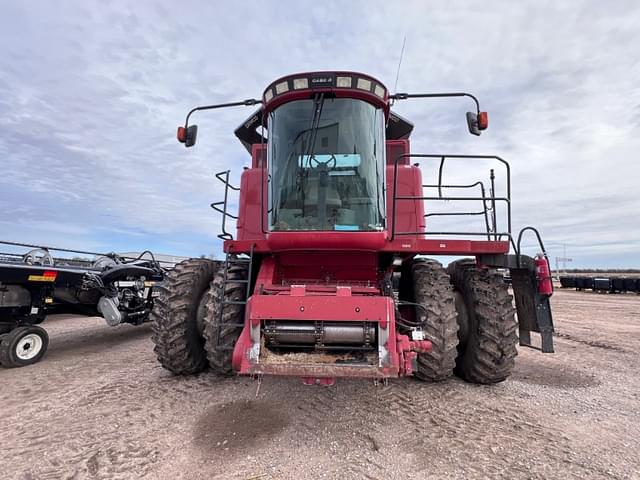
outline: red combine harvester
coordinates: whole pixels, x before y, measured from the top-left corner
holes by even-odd
[[[383,84],[368,75],[351,72],[318,72],[292,75],[276,80],[265,91],[262,98],[191,109],[177,135],[188,148],[196,143],[197,125],[189,125],[189,118],[195,111],[237,106],[261,105],[235,132],[252,157],[251,168],[244,168],[239,189],[229,184],[229,170],[216,175],[225,185],[224,200],[211,205],[222,214],[222,235],[226,260],[219,262],[201,259],[186,260],[166,276],[153,310],[155,351],[162,366],[179,375],[210,369],[217,374],[300,376],[306,384],[332,385],[338,376],[382,379],[412,375],[424,381],[440,381],[456,373],[467,381],[486,384],[504,381],[512,371],[519,331],[519,345],[532,346],[530,332],[541,333],[540,351],[552,352],[553,324],[549,301],[552,291],[548,262],[538,231],[526,226],[515,239],[511,231],[511,192],[509,163],[496,156],[410,154],[409,139],[413,125],[390,110],[392,102],[412,98],[466,97],[474,101],[475,111],[467,113],[468,130],[476,136],[488,127],[488,117],[474,96],[466,93],[390,94]],[[464,200],[483,204],[483,212],[457,212],[450,215],[483,215],[485,232],[428,231],[425,218],[436,214],[425,214],[425,203]],[[505,195],[497,196],[495,174],[491,169],[490,184],[444,185],[441,178],[445,161],[491,160],[506,169]],[[439,162],[437,185],[423,185],[421,170],[411,159]],[[543,253],[533,258],[520,253],[522,234],[528,230],[535,232]],[[480,187],[480,196],[445,196],[444,190]],[[234,216],[228,210],[229,190],[239,191],[239,212]],[[446,269],[438,262],[425,256],[472,256],[450,263]],[[503,204],[507,224],[498,230],[497,204]],[[235,240],[225,227],[228,218],[237,219]],[[510,271],[516,310],[502,272]],[[437,195],[424,195],[429,188],[437,188]]]

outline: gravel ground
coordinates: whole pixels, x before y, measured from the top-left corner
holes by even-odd
[[[557,332],[555,356],[521,349],[511,379],[492,387],[466,384],[456,379],[440,384],[423,384],[410,379],[390,381],[386,387],[366,381],[339,381],[333,388],[304,387],[298,379],[266,378],[261,384],[246,378],[218,379],[209,374],[178,378],[159,368],[152,351],[149,326],[108,328],[101,319],[53,315],[44,325],[52,337],[49,352],[41,363],[20,369],[0,370],[0,477],[10,479],[214,478],[227,479],[300,479],[551,478],[640,478],[640,354],[640,296],[558,291],[553,300]]]

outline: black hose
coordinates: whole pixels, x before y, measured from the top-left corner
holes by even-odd
[[[401,316],[397,310],[395,311],[397,312],[396,323],[400,326],[410,330],[414,328],[424,327],[426,323],[426,316],[427,312],[426,308],[422,305],[417,303],[406,301],[398,301],[396,306],[411,306],[415,308],[423,310],[425,314],[425,321],[412,321],[405,318]]]
[[[132,263],[136,261],[141,260],[145,254],[149,254],[152,260],[152,263],[156,270],[161,271],[162,271],[162,266],[161,268],[160,262],[158,262],[153,254],[150,250],[146,250],[142,252],[138,255],[139,256],[126,263]]]

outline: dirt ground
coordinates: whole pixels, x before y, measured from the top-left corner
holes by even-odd
[[[109,328],[101,319],[54,315],[43,324],[52,337],[49,352],[41,363],[21,369],[0,370],[0,478],[7,479],[217,478],[224,479],[287,479],[562,478],[640,478],[640,296],[598,294],[582,292],[557,292],[553,300],[557,332],[555,356],[521,349],[511,379],[492,387],[466,384],[456,379],[440,384],[425,384],[409,379],[376,386],[369,381],[340,381],[333,387],[304,387],[298,379],[266,378],[261,384],[248,378],[218,379],[209,374],[178,378],[159,368],[152,351],[149,326]]]

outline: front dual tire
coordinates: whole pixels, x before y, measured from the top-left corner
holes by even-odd
[[[473,259],[464,259],[453,262],[445,269],[437,261],[429,259],[415,259],[411,267],[414,301],[423,306],[426,316],[424,327],[427,338],[434,344],[431,352],[418,355],[415,377],[424,381],[442,381],[455,374],[466,381],[481,384],[492,384],[505,380],[512,372],[517,351],[517,324],[511,295],[500,274],[491,270],[478,268]]]
[[[190,259],[177,264],[174,269],[166,274],[162,285],[158,286],[159,295],[156,299],[151,314],[154,349],[159,362],[164,368],[175,374],[184,375],[199,373],[209,368],[215,373],[223,375],[232,374],[231,363],[232,350],[242,328],[229,328],[225,325],[243,323],[244,305],[225,305],[222,328],[219,322],[223,299],[235,300],[244,297],[246,284],[232,283],[233,278],[246,278],[246,269],[242,267],[231,267],[227,275],[227,287],[223,292],[224,274],[224,263],[203,259]]]
[[[513,299],[501,274],[492,270],[477,268],[473,259],[463,259],[451,263],[447,268],[454,289],[462,297],[458,303],[459,324],[464,324],[465,335],[460,336],[455,372],[459,376],[470,383],[489,384],[501,382],[510,376],[514,368],[518,342],[517,329]]]

